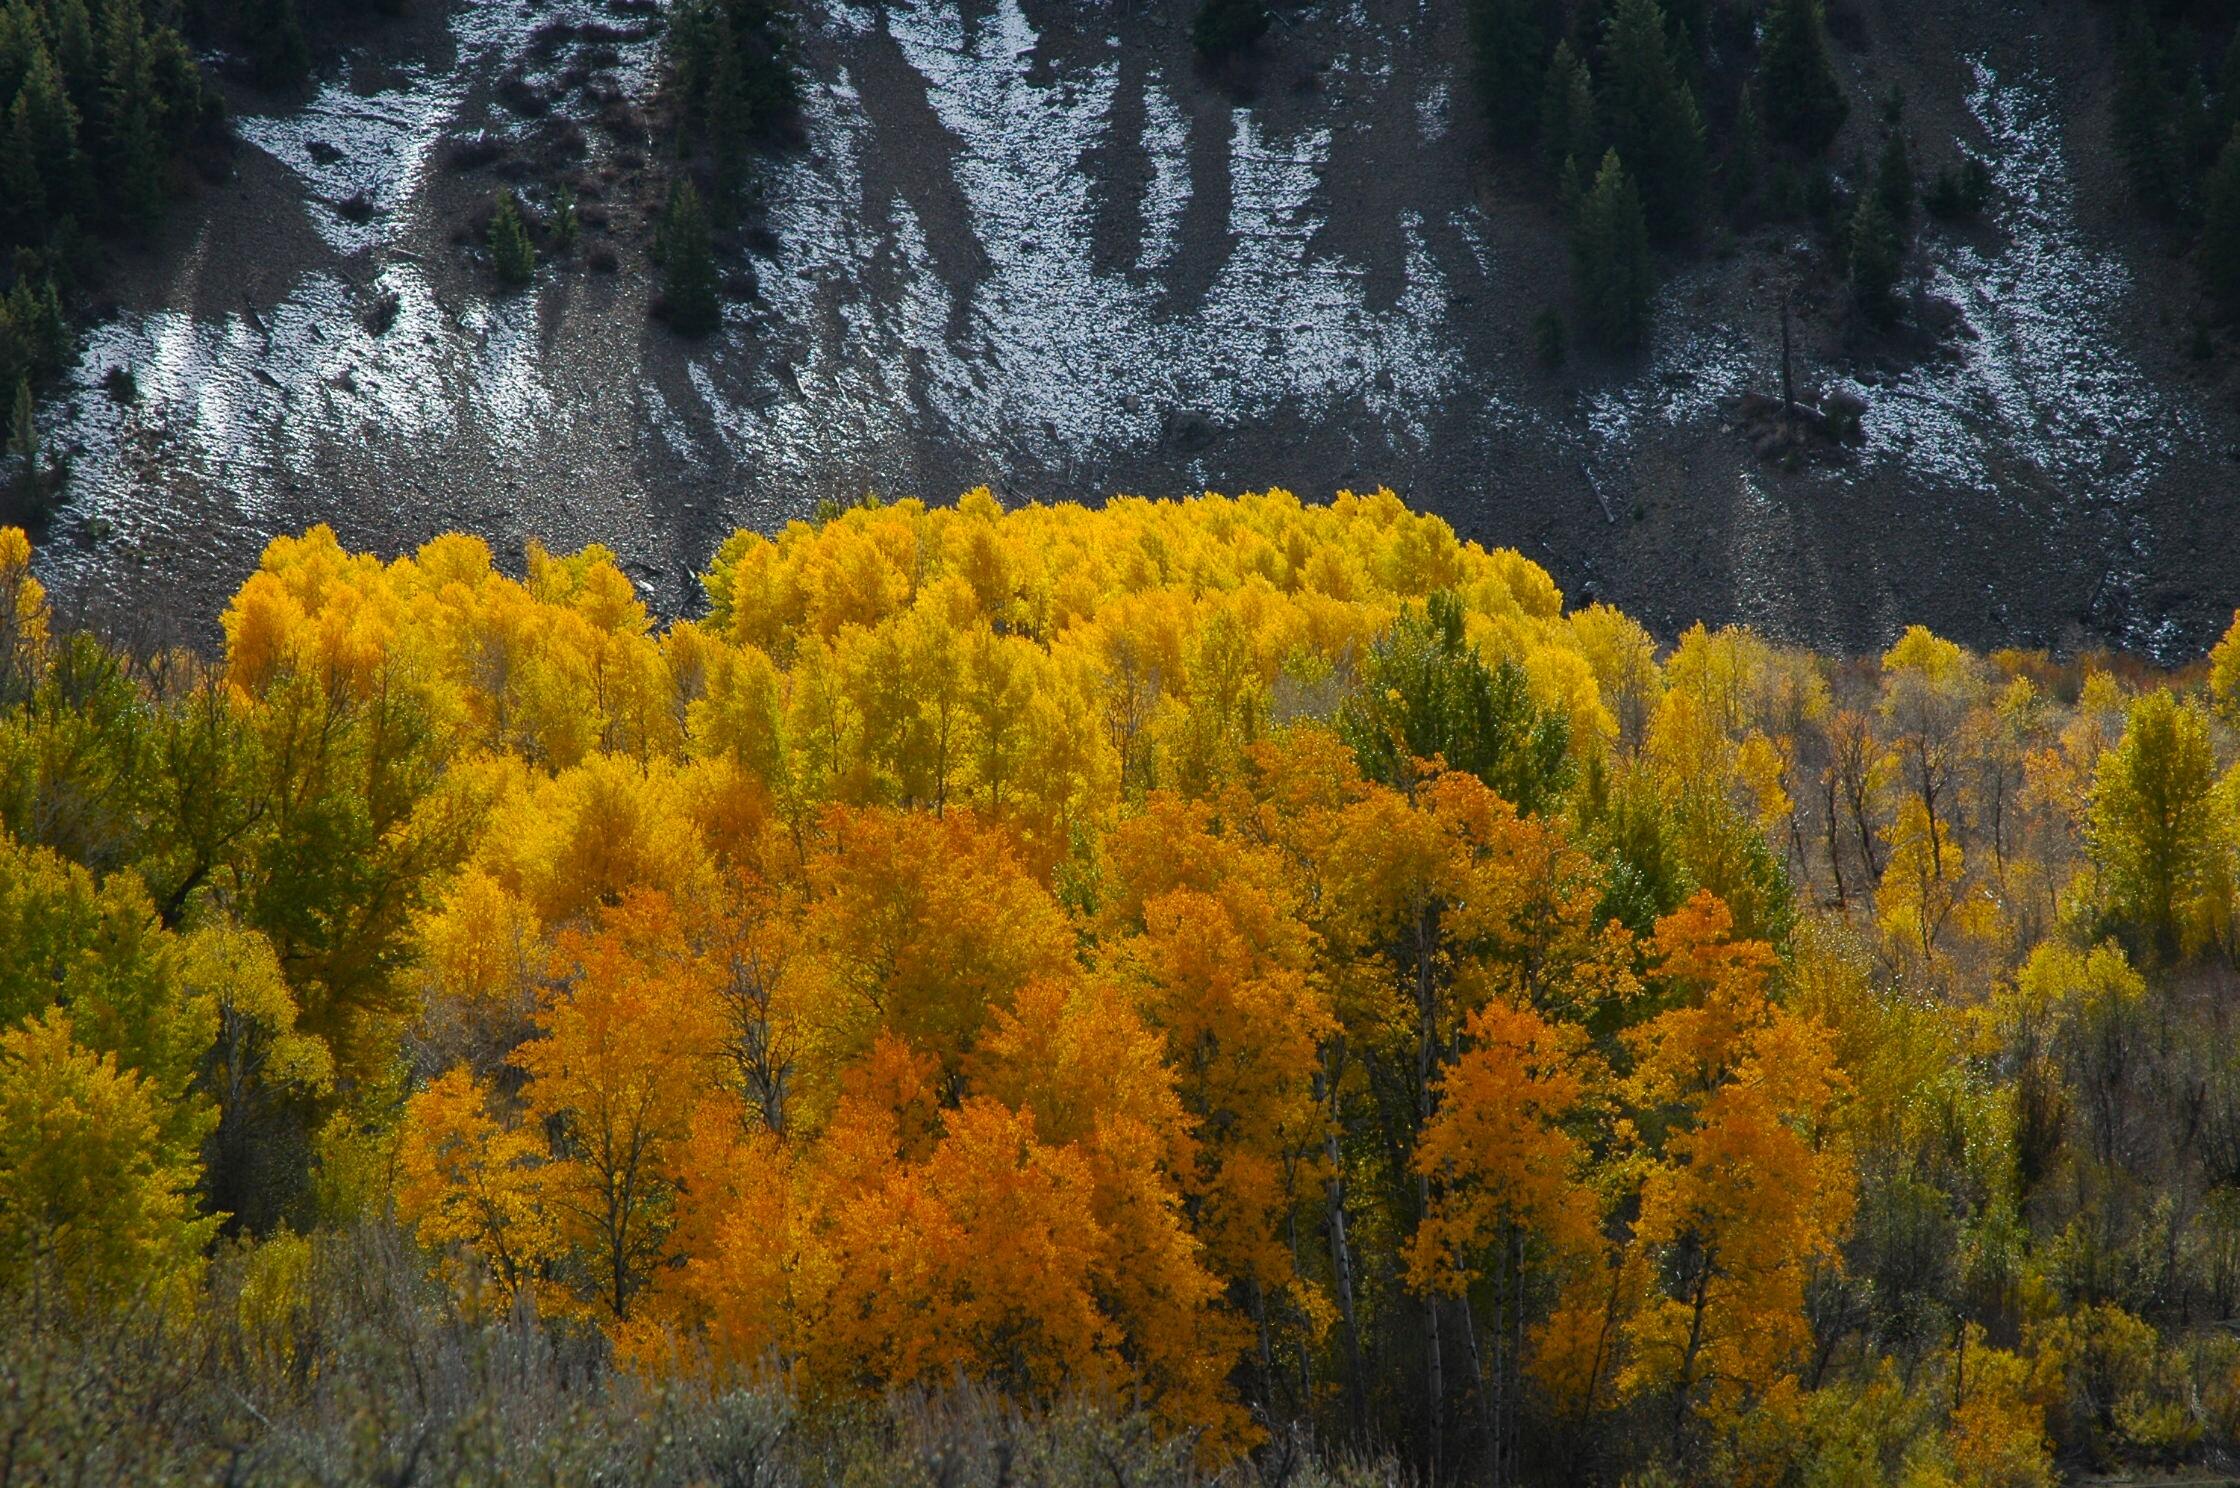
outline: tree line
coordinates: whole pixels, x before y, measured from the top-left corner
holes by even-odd
[[[607,552],[529,553],[517,578],[466,536],[384,563],[319,530],[275,542],[223,615],[223,656],[129,655],[54,626],[20,533],[0,534],[0,1304],[45,1369],[118,1318],[218,1379],[182,1400],[107,1382],[99,1409],[167,1426],[102,1434],[52,1393],[0,1392],[10,1438],[61,1451],[79,1430],[165,1454],[171,1471],[298,1448],[336,1388],[391,1402],[348,1429],[354,1453],[437,1451],[388,1392],[393,1349],[550,1350],[655,1415],[699,1390],[890,1439],[865,1407],[973,1386],[1038,1420],[1112,1419],[1180,1451],[1173,1472],[1384,1453],[1438,1481],[2051,1483],[2056,1467],[2200,1461],[2240,1443],[2240,1069],[2228,1033],[2240,923],[2240,629],[2190,672],[1964,648],[1918,628],[1856,661],[1699,626],[1665,646],[1607,605],[1569,609],[1545,572],[1379,494],[1308,506],[1285,494],[1007,510],[981,491],[948,508],[869,502],[724,545],[707,570],[708,615],[658,626]],[[393,1317],[335,1268],[374,1254]]]

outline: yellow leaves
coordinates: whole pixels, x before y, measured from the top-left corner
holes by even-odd
[[[1407,1249],[1408,1276],[1412,1287],[1460,1293],[1481,1272],[1480,1253],[1514,1229],[1564,1261],[1592,1255],[1599,1249],[1599,1206],[1584,1177],[1586,1150],[1564,1127],[1586,1094],[1584,1029],[1550,1024],[1533,1011],[1494,1003],[1468,1015],[1469,1047],[1441,1079],[1438,1108],[1417,1143],[1412,1166],[1434,1182],[1432,1207]]]
[[[1631,1388],[1672,1389],[1715,1418],[1727,1418],[1754,1393],[1771,1389],[1793,1369],[1809,1336],[1803,1312],[1805,1278],[1815,1264],[1833,1264],[1854,1203],[1850,1163],[1821,1139],[1821,1130],[1843,1082],[1826,1029],[1779,1006],[1770,996],[1771,952],[1763,943],[1729,941],[1725,906],[1701,893],[1657,926],[1661,979],[1685,999],[1625,1036],[1636,1057],[1629,1094],[1668,1134],[1642,1182],[1634,1242],[1675,1253],[1678,1283],[1650,1298],[1634,1326],[1626,1378]]]
[[[22,528],[0,526],[0,661],[15,666],[27,666],[45,646],[48,636],[48,617],[44,587],[30,573],[31,547]]]
[[[1913,674],[1933,684],[1956,683],[1965,676],[1968,665],[1967,655],[1957,643],[1940,638],[1923,626],[1915,625],[1909,627],[1895,644],[1883,655],[1882,665],[1885,672]]]
[[[200,1251],[218,1220],[196,1217],[189,1195],[196,1176],[192,1162],[172,1156],[162,1131],[166,1104],[149,1081],[120,1067],[114,1055],[92,1053],[74,1040],[70,1017],[58,1008],[0,1033],[0,1280],[10,1288],[51,1287],[78,1303],[123,1301],[143,1292],[164,1299],[190,1279],[200,1264]]]
[[[1971,1322],[1964,1326],[1961,1349],[1952,1365],[1959,1375],[1956,1403],[1945,1439],[1960,1488],[2050,1488],[2057,1481],[2044,1427],[2044,1411],[2030,1393],[2030,1365],[2010,1351],[1987,1347],[1981,1325]]]
[[[547,1154],[545,1144],[533,1129],[501,1123],[491,1112],[489,1091],[464,1068],[456,1068],[431,1082],[413,1097],[406,1109],[399,1147],[395,1194],[399,1215],[413,1227],[422,1245],[443,1258],[454,1286],[470,1293],[485,1277],[498,1288],[501,1305],[524,1287],[536,1283],[561,1250],[561,1239],[543,1192],[540,1171]]]
[[[238,1105],[254,1084],[276,1094],[323,1096],[332,1088],[335,1062],[325,1042],[297,1029],[298,1006],[266,937],[225,920],[195,930],[183,942],[178,975],[190,995],[207,1003],[216,1016],[216,1033],[204,1076],[226,1106]]]

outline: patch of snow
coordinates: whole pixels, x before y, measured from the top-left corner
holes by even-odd
[[[1137,267],[1146,274],[1156,274],[1170,261],[1180,245],[1180,229],[1190,196],[1187,121],[1154,72],[1146,80],[1143,99],[1145,115],[1142,143],[1152,165],[1152,179],[1140,202],[1143,216],[1142,248]]]
[[[1895,460],[1944,482],[1995,490],[1990,453],[2019,455],[2075,494],[2126,503],[2142,491],[2191,421],[2123,350],[2114,330],[2132,287],[2121,261],[2090,246],[2081,229],[2058,117],[2046,81],[2030,74],[2004,81],[1978,56],[1968,106],[1990,142],[1985,157],[1996,188],[1994,220],[2003,241],[1989,252],[1962,240],[1942,243],[1929,277],[1928,292],[1955,305],[1966,328],[1955,359],[1923,363],[1879,384],[1849,384],[1869,405],[1864,428],[1869,456]]]
[[[1419,127],[1426,144],[1437,144],[1446,138],[1451,128],[1451,101],[1449,84],[1444,78],[1427,85],[1417,97],[1416,108]]]

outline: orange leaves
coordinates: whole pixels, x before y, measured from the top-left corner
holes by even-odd
[[[560,1238],[544,1205],[539,1172],[546,1146],[534,1130],[506,1126],[490,1111],[488,1090],[461,1066],[432,1081],[409,1102],[399,1144],[395,1197],[400,1215],[413,1226],[423,1246],[449,1259],[455,1285],[471,1290],[478,1277],[458,1264],[466,1254],[478,1259],[505,1299],[537,1281],[560,1250]]]
[[[1648,1301],[1633,1327],[1628,1378],[1633,1387],[1671,1390],[1699,1410],[1724,1415],[1787,1376],[1810,1337],[1803,1310],[1805,1282],[1811,1266],[1833,1263],[1854,1203],[1849,1159],[1819,1140],[1819,1131],[1842,1083],[1827,1030],[1782,1008],[1771,996],[1772,955],[1762,943],[1729,941],[1725,906],[1701,894],[1658,924],[1656,942],[1665,981],[1684,1000],[1636,1029],[1627,1037],[1637,1060],[1630,1084],[1645,1127],[1667,1132],[1642,1182],[1634,1240],[1669,1255],[1667,1287]]]
[[[980,826],[967,812],[940,819],[895,812],[835,810],[826,820],[829,845],[808,867],[812,904],[805,925],[805,946],[827,990],[817,1032],[826,1058],[836,1064],[868,1048],[872,1028],[881,1026],[956,1072],[991,1010],[1006,1005],[1028,981],[1060,973],[1072,964],[1073,934],[1053,900],[1017,863],[1003,834]]]
[[[1587,1148],[1565,1128],[1588,1093],[1584,1030],[1550,1024],[1535,1012],[1494,1003],[1469,1014],[1469,1047],[1441,1079],[1438,1109],[1416,1145],[1413,1166],[1436,1184],[1432,1207],[1407,1249],[1410,1283],[1418,1288],[1461,1292],[1478,1272],[1476,1254],[1518,1229],[1562,1260],[1592,1255],[1599,1246],[1599,1202],[1586,1181]]]

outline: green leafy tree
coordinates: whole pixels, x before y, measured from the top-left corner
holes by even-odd
[[[536,264],[535,249],[516,198],[510,190],[499,196],[488,232],[488,243],[494,271],[501,284],[513,288],[525,286],[533,280]]]
[[[1765,17],[1755,84],[1758,106],[1771,137],[1811,156],[1827,150],[1847,117],[1848,106],[1831,64],[1821,0],[1776,0]]]
[[[1523,812],[1548,811],[1571,784],[1568,725],[1563,714],[1534,706],[1523,670],[1507,659],[1489,666],[1465,634],[1462,602],[1444,590],[1405,611],[1373,646],[1338,716],[1339,730],[1369,777],[1392,784],[1410,784],[1415,760],[1442,758],[1449,768],[1469,772]]]
[[[660,312],[672,328],[687,336],[705,336],[721,325],[719,286],[706,214],[692,182],[681,179],[673,186],[656,242],[662,269]]]
[[[216,1221],[195,1215],[191,1194],[196,1175],[191,1160],[179,1158],[160,1139],[163,1099],[146,1079],[76,1042],[69,1014],[53,1008],[0,1034],[0,1288],[56,1287],[76,1303],[122,1302],[160,1290],[193,1272]]]
[[[1574,283],[1584,323],[1597,343],[1614,350],[1636,348],[1646,336],[1654,279],[1643,203],[1614,150],[1606,154],[1592,188],[1579,206],[1573,249]]]
[[[1706,175],[1705,134],[1696,102],[1675,60],[1664,14],[1656,0],[1619,0],[1604,39],[1600,113],[1613,147],[1633,174],[1652,236],[1667,243],[1687,236],[1697,221]]]

